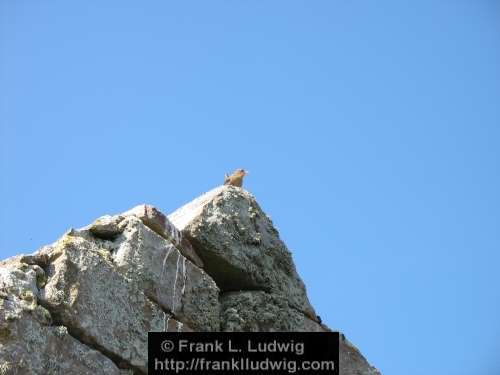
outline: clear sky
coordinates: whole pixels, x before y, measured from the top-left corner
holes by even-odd
[[[32,251],[57,239],[68,227],[79,227],[106,213],[118,213],[145,201],[169,212],[222,182],[224,173],[240,166],[251,171],[245,184],[273,220],[291,251],[314,306],[328,326],[342,330],[385,375],[455,374],[500,375],[500,3],[494,0],[372,1],[29,1],[1,0],[0,5],[1,238],[0,258]]]

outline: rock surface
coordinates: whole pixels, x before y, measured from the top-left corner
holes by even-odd
[[[0,269],[0,374],[85,374],[92,375],[98,373],[114,374],[118,375],[121,371],[110,359],[72,337],[65,326],[54,326],[50,312],[38,303],[38,291],[37,280],[44,280],[38,276],[44,272],[37,266],[30,266],[15,259],[8,263],[4,263]]]
[[[305,286],[296,271],[291,255],[271,222],[251,194],[238,187],[222,186],[207,193],[184,206],[167,217],[153,206],[141,205],[119,215],[103,216],[84,228],[69,231],[52,245],[43,247],[33,254],[16,256],[0,262],[0,374],[147,374],[147,331],[287,331],[318,332],[330,330],[320,323],[307,297]],[[340,356],[342,375],[373,375],[380,374],[342,334]]]
[[[158,234],[171,242],[180,249],[181,253],[199,267],[203,269],[203,263],[192,247],[189,241],[187,241],[180,231],[175,227],[165,215],[154,207],[149,205],[139,205],[124,213],[123,215],[130,215],[135,216],[141,220],[145,225]]]
[[[113,253],[112,258],[119,271],[139,285],[149,298],[159,304],[163,309],[171,312],[182,321],[197,331],[217,331],[219,327],[219,289],[211,277],[184,256],[173,244],[158,236],[135,217],[130,217],[123,220],[124,231],[115,241],[116,249]]]
[[[307,297],[304,285],[296,271],[291,254],[282,241],[268,216],[263,212],[252,195],[240,188],[223,186],[212,190],[201,197],[182,207],[169,216],[170,220],[187,235],[205,264],[205,269],[215,280],[222,291],[257,289],[286,297],[289,303],[312,319],[316,319],[316,314]]]
[[[79,338],[85,343],[97,348],[125,368],[132,368],[147,372],[147,338],[142,332],[162,331],[164,322],[163,311],[148,299],[138,286],[114,269],[107,251],[104,247],[99,247],[74,230],[65,236],[48,249],[46,249],[50,262],[46,269],[47,283],[40,293],[40,302],[50,311],[57,322],[67,327],[70,333]]]
[[[231,332],[322,332],[331,331],[328,327],[310,319],[294,308],[290,307],[285,298],[259,291],[243,291],[241,292],[229,292],[221,295],[221,311],[222,323],[221,330]],[[357,349],[341,333],[340,344],[340,375],[380,375],[379,371],[370,365]]]
[[[320,332],[326,330],[317,322],[312,320],[303,313],[290,305],[286,297],[261,291],[243,291],[239,292],[228,292],[221,295],[221,311],[222,323],[221,330],[225,331],[268,332]]]

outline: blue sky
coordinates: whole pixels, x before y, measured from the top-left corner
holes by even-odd
[[[2,1],[0,7],[1,238],[0,258],[30,252],[57,239],[67,228],[83,226],[102,214],[120,212],[145,201],[169,212],[222,182],[224,173],[240,166],[250,170],[246,185],[275,223],[292,252],[315,308],[327,324],[343,331],[384,374],[500,374],[500,207],[499,203],[500,79],[500,4],[495,1],[201,1],[197,2],[65,1]]]

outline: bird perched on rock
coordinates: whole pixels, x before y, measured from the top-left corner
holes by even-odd
[[[230,175],[225,174],[224,185],[230,185],[240,187],[242,187],[243,181],[243,177],[249,172],[242,169],[237,169]]]

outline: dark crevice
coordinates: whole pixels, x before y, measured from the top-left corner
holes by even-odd
[[[43,299],[37,298],[37,304],[45,308],[51,314],[51,322],[46,326],[53,327],[62,326],[66,327],[69,335],[74,339],[84,345],[98,352],[113,362],[119,369],[129,369],[134,371],[134,374],[142,374],[147,375],[143,371],[132,365],[115,354],[106,349],[97,343],[92,338],[88,336],[81,330],[77,328],[69,326],[64,323],[60,315],[52,309],[50,305],[46,303]],[[48,280],[48,269],[50,265],[50,254],[43,254],[24,255],[20,262],[32,265],[37,265],[41,267]],[[43,287],[37,287],[39,292],[44,289],[44,285]]]
[[[148,300],[156,306],[163,312],[170,315],[171,317],[180,322],[184,324],[186,324],[186,323],[180,320],[176,314],[175,314],[169,309],[164,308],[156,299],[151,296],[150,296],[145,293],[144,294],[145,296],[147,300]]]
[[[230,290],[232,289],[227,289],[221,292],[220,295],[221,296],[225,295],[226,293],[245,292],[262,292],[270,294],[271,293],[271,289],[270,288],[266,288],[260,287],[262,288],[254,288],[238,289]]]
[[[188,238],[193,246],[194,250],[200,257],[204,264],[203,270],[211,277],[222,292],[237,290],[245,290],[260,289],[261,287],[243,270],[235,266],[229,262],[223,257],[206,247],[194,238],[190,237]]]
[[[113,242],[122,234],[120,233],[106,233],[100,232],[90,231],[88,232],[92,235],[91,236],[97,239]]]
[[[201,258],[193,246],[181,231],[180,231],[174,226],[175,230],[178,230],[180,240],[176,240],[175,237],[165,233],[163,228],[159,228],[149,222],[145,222],[141,220],[145,226],[163,239],[169,242],[179,253],[190,261],[196,266],[201,268],[203,267],[198,266],[199,262],[190,252],[190,248],[193,253],[201,259]],[[173,224],[169,224],[173,226]]]
[[[69,335],[73,337],[76,340],[92,349],[97,351],[112,361],[118,368],[123,369],[128,369],[132,370],[137,374],[147,374],[138,368],[132,365],[117,355],[111,352],[103,347],[97,343],[90,337],[86,336],[82,330],[72,327],[66,326]]]
[[[37,265],[39,266],[45,271],[49,264],[49,255],[44,253],[43,254],[39,254],[35,253],[36,254],[28,255],[23,255],[20,260],[21,263],[24,263],[30,265]]]
[[[166,309],[160,304],[155,300],[157,299],[150,296],[145,293],[146,294],[144,294],[147,299],[148,300],[156,306],[164,313],[169,314],[171,318],[180,323],[181,323],[186,326],[190,329],[194,329],[192,328],[197,325],[190,321],[186,321],[185,319],[181,319],[177,314],[173,313],[170,309]]]
[[[85,345],[98,352],[112,361],[118,368],[122,369],[133,370],[135,374],[147,375],[147,374],[137,367],[130,364],[130,363],[114,353],[113,353],[98,343],[90,336],[86,335],[84,331],[78,328],[69,325],[64,322],[59,314],[51,309],[51,306],[39,299],[39,304],[46,308],[51,313],[52,319],[52,326],[65,326],[69,335],[82,344]]]

